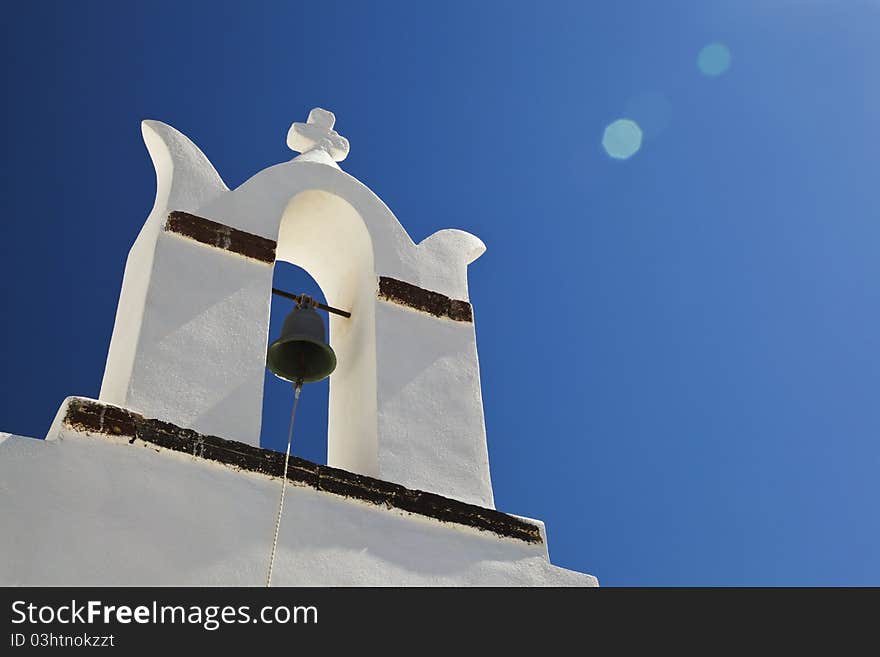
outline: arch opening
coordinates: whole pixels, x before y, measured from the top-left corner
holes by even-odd
[[[298,410],[291,454],[321,464],[327,464],[327,438],[329,379],[306,385]],[[260,443],[262,447],[284,452],[293,400],[293,388],[290,383],[277,377],[267,368],[264,375]],[[325,304],[326,298],[315,280],[302,268],[283,261],[277,261],[274,266],[272,287],[298,294],[304,293]],[[278,296],[272,295],[267,346],[279,336],[284,319],[294,307],[294,301]],[[326,326],[327,314],[320,310]]]
[[[319,460],[335,467],[378,477],[375,316],[376,280],[372,241],[363,218],[351,204],[334,194],[320,190],[308,190],[297,194],[288,201],[281,218],[276,249],[276,276],[289,277],[286,263],[302,269],[295,279],[275,286],[294,293],[306,292],[330,305],[351,312],[352,318],[322,313],[328,324],[329,341],[337,356],[337,367],[327,383],[307,384],[303,391],[301,408],[305,408],[307,398],[321,398],[321,385],[328,385],[326,420],[326,460]],[[264,432],[269,431],[266,446],[274,449],[280,439],[281,451],[285,446],[292,394],[288,393],[287,411],[282,413],[284,402],[267,401],[264,391]],[[297,418],[293,452],[306,458],[306,453],[321,456],[315,445],[303,444],[307,452],[296,451],[301,429]],[[292,306],[278,303],[273,298],[271,322],[280,322]],[[309,282],[303,274],[310,276],[313,287],[303,289],[287,289],[282,286]],[[277,335],[280,324],[270,326],[269,340]],[[279,438],[277,427],[278,415],[282,417],[283,429]],[[323,435],[314,424],[308,431],[314,436]],[[271,381],[268,394],[275,398],[275,382]],[[311,418],[310,424],[320,417],[320,407]],[[273,415],[271,419],[265,416],[270,407]]]

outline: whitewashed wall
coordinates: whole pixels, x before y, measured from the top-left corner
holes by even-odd
[[[264,584],[280,480],[148,447],[61,432],[58,439],[46,441],[12,436],[0,442],[0,586],[82,585],[260,585]],[[277,586],[398,585],[596,586],[594,577],[551,566],[544,545],[534,544],[301,487],[289,487],[272,583]]]

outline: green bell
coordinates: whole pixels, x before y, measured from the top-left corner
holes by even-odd
[[[287,381],[308,383],[321,380],[329,376],[336,367],[336,355],[325,339],[325,327],[321,317],[314,308],[296,306],[285,319],[281,331],[280,337],[269,345],[267,356],[267,366],[276,376]]]

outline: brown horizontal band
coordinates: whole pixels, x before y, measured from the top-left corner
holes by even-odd
[[[466,301],[453,299],[440,293],[424,289],[409,283],[380,275],[378,296],[383,299],[431,314],[437,317],[449,318],[456,321],[473,322],[473,313],[471,304]]]
[[[275,263],[276,242],[205,218],[181,211],[171,211],[166,221],[164,230],[212,247],[225,250],[270,264]],[[428,313],[434,316],[465,322],[473,322],[472,306],[468,301],[453,299],[445,295],[390,277],[380,276],[378,296],[382,299]]]
[[[339,496],[355,499],[493,533],[500,536],[540,544],[542,539],[538,526],[499,511],[469,504],[436,494],[406,488],[400,485],[305,460],[291,455],[287,473],[288,481]],[[148,444],[239,469],[276,477],[284,476],[284,453],[204,434],[163,421],[146,418],[130,410],[83,398],[74,398],[69,401],[63,422],[70,429],[94,435],[125,438],[132,444],[136,439]]]
[[[165,226],[165,231],[170,232],[203,244],[228,251],[272,265],[275,261],[276,242],[211,220],[188,213],[179,211],[171,211],[168,216]]]

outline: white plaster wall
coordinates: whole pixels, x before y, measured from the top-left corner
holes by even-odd
[[[281,481],[145,446],[63,432],[58,440],[45,441],[13,436],[0,443],[0,585],[11,586],[73,585],[263,585]],[[551,566],[544,545],[534,545],[300,487],[290,487],[287,494],[272,585],[280,586],[406,585],[411,586],[480,585],[489,586],[596,586],[595,577]]]
[[[259,445],[268,325],[273,267],[268,264],[162,232],[158,238],[151,277],[126,404],[130,409],[201,432]]]
[[[156,121],[142,121],[142,134],[156,172],[156,193],[154,205],[128,255],[100,394],[100,400],[123,406],[131,406],[129,385],[133,369],[151,275],[156,242],[169,210],[191,211],[228,189],[203,152],[184,135],[166,124]]]
[[[489,467],[474,324],[438,318],[394,303],[378,301],[376,306],[377,358],[382,365],[378,372],[379,469],[381,478],[413,488],[427,490],[489,508],[495,508]]]

